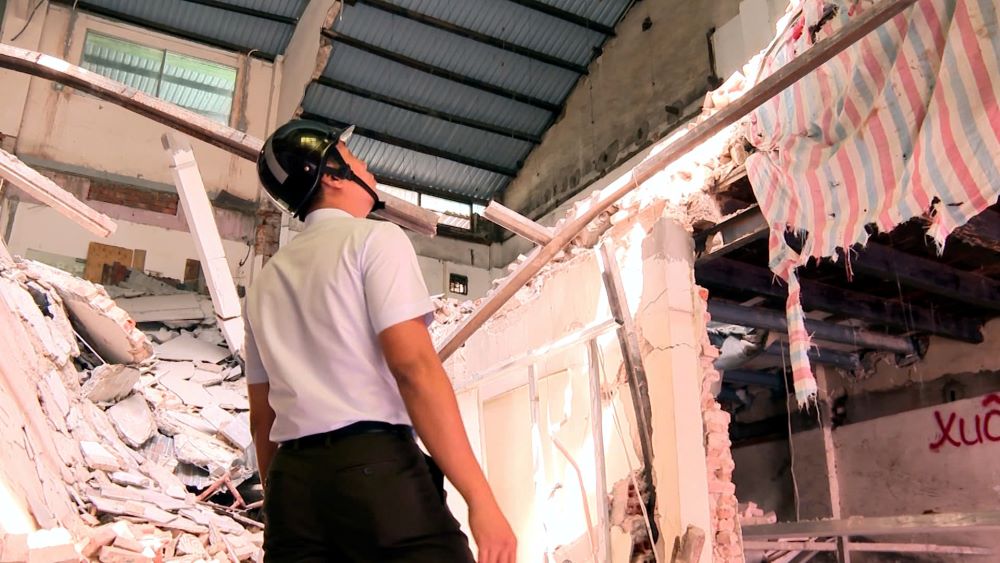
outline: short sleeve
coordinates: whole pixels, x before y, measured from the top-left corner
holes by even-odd
[[[376,334],[398,323],[421,317],[427,325],[432,321],[434,308],[427,291],[412,244],[409,239],[399,227],[391,223],[379,223],[373,229],[366,242],[362,256],[362,268],[366,305],[370,321]]]
[[[244,348],[245,362],[244,371],[247,384],[252,384],[269,383],[268,375],[263,365],[248,318],[245,312],[244,316],[245,332],[245,343]]]

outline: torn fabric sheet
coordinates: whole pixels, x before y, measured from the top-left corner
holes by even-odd
[[[997,201],[1000,184],[1000,26],[996,0],[919,0],[916,4],[762,106],[747,118],[747,136],[759,151],[747,160],[747,170],[760,208],[774,234],[771,243],[772,271],[790,283],[787,310],[796,394],[801,405],[815,393],[815,384],[805,353],[808,347],[794,270],[812,258],[835,257],[838,249],[866,243],[869,234],[864,227],[873,223],[883,233],[914,217],[929,216],[931,223],[928,232],[941,251],[948,234]],[[801,0],[801,14],[778,41],[761,74],[768,75],[875,4],[870,0]],[[807,234],[801,253],[793,253],[782,236],[788,230]]]

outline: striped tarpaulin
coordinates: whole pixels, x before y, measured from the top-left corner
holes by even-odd
[[[947,235],[996,201],[1000,190],[1000,44],[997,0],[919,0],[916,4],[751,114],[747,121],[747,136],[759,151],[747,160],[747,170],[759,205],[771,228],[771,269],[790,284],[787,310],[794,385],[800,406],[815,395],[816,385],[806,354],[810,343],[804,325],[795,270],[812,258],[837,257],[837,249],[867,242],[866,224],[885,231],[916,216],[930,217],[928,233],[942,250]],[[797,14],[764,61],[763,75],[772,72],[874,4],[869,0],[793,0]],[[782,233],[788,230],[805,235],[804,247],[798,253],[789,248]]]

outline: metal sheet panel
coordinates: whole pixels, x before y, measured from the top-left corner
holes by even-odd
[[[360,4],[346,7],[334,27],[337,32],[425,63],[497,86],[559,105],[575,84],[579,75],[571,71],[549,65],[527,57],[509,52],[418,23],[412,20]]]
[[[492,0],[463,0],[459,2],[452,0],[388,0],[393,4],[429,16],[520,46],[525,47],[581,65],[588,66],[593,55],[593,48],[600,46],[605,38],[603,34],[585,29],[555,17],[543,14],[520,5]]]
[[[369,164],[370,170],[384,183],[405,186],[422,186],[453,194],[459,199],[468,198],[483,200],[489,199],[493,193],[507,185],[509,178],[501,175],[366,138],[356,134],[350,138],[348,145],[352,153]]]
[[[308,0],[220,0],[224,3],[269,13],[280,16],[295,18],[299,18],[308,3]]]
[[[613,27],[620,19],[626,10],[633,4],[635,0],[544,0],[545,3],[562,10],[584,17],[597,23]]]
[[[238,46],[245,50],[255,49],[272,54],[280,54],[284,52],[294,30],[293,26],[222,9],[176,0],[137,1],[131,0],[88,0],[88,3],[127,17],[139,18],[159,25],[202,36]]]
[[[342,44],[336,44],[324,73],[325,76],[363,89],[437,110],[540,136],[553,116],[548,111],[490,93],[440,77],[432,75]]]
[[[339,121],[408,141],[425,145],[457,155],[516,170],[533,145],[527,142],[449,122],[322,86],[314,84],[309,87],[303,103],[304,112],[323,115]]]

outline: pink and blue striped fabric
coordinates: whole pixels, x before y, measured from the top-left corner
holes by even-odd
[[[771,228],[771,269],[790,284],[787,309],[794,386],[800,406],[816,395],[816,384],[806,355],[810,344],[804,325],[795,270],[812,258],[836,257],[837,249],[867,242],[866,224],[885,232],[914,217],[930,217],[928,233],[942,250],[947,235],[996,201],[1000,190],[1000,4],[995,0],[919,0],[916,4],[751,114],[746,123],[746,135],[759,151],[747,159],[747,169],[758,203]],[[873,5],[871,0],[799,0],[801,14],[778,41],[761,73],[769,74]],[[784,231],[808,234],[799,254],[785,244]]]

